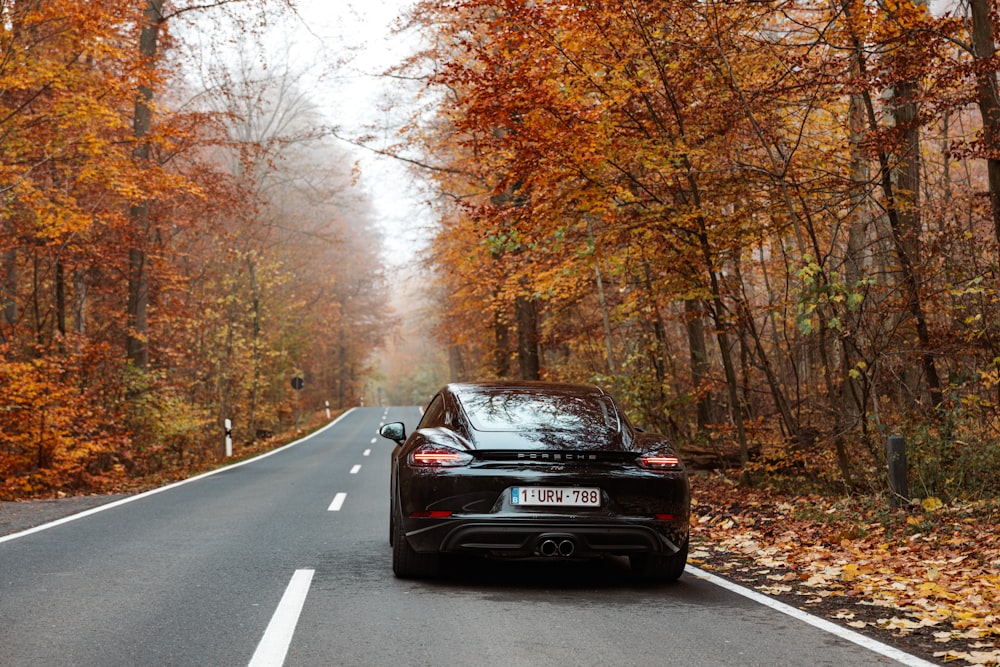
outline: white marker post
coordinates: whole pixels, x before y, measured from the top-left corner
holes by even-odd
[[[227,417],[224,421],[225,435],[225,447],[226,457],[232,457],[232,421]]]
[[[329,420],[331,416],[330,405],[329,400],[325,400],[326,412],[326,416],[328,420]]]

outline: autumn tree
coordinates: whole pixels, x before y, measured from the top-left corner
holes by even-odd
[[[920,5],[792,4],[599,1],[565,4],[469,0],[418,5],[411,19],[426,34],[428,47],[409,71],[425,77],[437,115],[410,133],[441,189],[444,214],[431,256],[451,297],[442,331],[446,345],[464,345],[457,321],[484,331],[484,309],[500,324],[516,326],[518,297],[530,296],[538,309],[543,377],[604,381],[622,394],[644,420],[689,439],[698,432],[724,450],[726,441],[736,442],[743,469],[775,470],[791,464],[816,466],[852,485],[879,464],[883,429],[941,418],[952,399],[937,368],[973,368],[981,357],[968,343],[984,317],[981,282],[992,273],[971,255],[942,212],[968,206],[970,238],[980,238],[982,213],[971,190],[953,183],[954,150],[945,150],[940,168],[928,157],[926,137],[969,109],[987,77],[961,79],[960,72],[989,71],[981,60],[972,68],[947,45],[965,43],[965,23],[950,16],[933,16]],[[479,338],[465,349],[481,359],[505,353],[504,327],[493,327],[498,336]],[[994,385],[988,380],[948,388],[978,394]],[[978,167],[967,159],[960,164],[974,183]],[[948,329],[968,331],[961,343]]]
[[[329,139],[327,124],[303,94],[276,75],[250,83],[231,76],[208,94],[191,79],[192,62],[210,62],[214,53],[192,51],[200,34],[254,36],[260,11],[281,9],[281,3],[92,2],[82,8],[50,0],[4,4],[2,25],[0,187],[4,197],[0,234],[0,284],[4,293],[0,330],[0,471],[3,496],[106,487],[122,477],[191,464],[215,455],[222,418],[237,417],[238,446],[258,435],[293,426],[291,372],[304,372],[310,380],[302,409],[353,402],[389,318],[376,321],[384,298],[378,253],[380,242],[367,201],[350,191],[349,157]],[[269,132],[257,130],[284,114],[294,122]]]

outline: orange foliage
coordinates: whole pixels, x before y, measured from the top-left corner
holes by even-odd
[[[127,442],[126,433],[113,425],[120,423],[121,413],[114,407],[122,404],[121,384],[114,381],[113,375],[95,378],[95,372],[113,372],[118,362],[105,346],[88,346],[83,340],[80,350],[69,353],[39,350],[42,354],[30,360],[0,364],[0,477],[4,481],[0,493],[4,499],[50,493],[56,490],[81,491],[102,487],[120,478],[123,468],[112,464]],[[5,345],[0,352],[9,352]]]
[[[219,455],[223,419],[232,418],[237,447],[295,425],[297,403],[304,414],[329,400],[335,408],[357,400],[371,350],[380,343],[389,318],[375,319],[384,296],[378,253],[380,240],[366,203],[349,192],[350,175],[325,163],[344,163],[342,151],[324,139],[317,113],[300,100],[273,98],[289,86],[274,75],[242,80],[247,73],[223,73],[211,91],[192,90],[184,79],[186,47],[170,30],[177,20],[203,21],[198,29],[238,32],[246,49],[284,1],[232,0],[216,3],[37,0],[2,4],[0,19],[0,196],[0,471],[4,496],[86,491],[114,486],[125,477],[208,460]],[[282,117],[281,133],[254,137],[242,131],[270,112]],[[294,374],[305,374],[307,389],[298,397],[287,382]]]
[[[505,0],[418,3],[410,18],[430,46],[407,65],[429,82],[425,100],[438,111],[432,121],[412,128],[407,140],[427,154],[441,195],[442,223],[428,258],[442,283],[441,340],[472,362],[458,365],[468,374],[517,374],[512,360],[525,354],[522,335],[537,325],[544,377],[595,380],[609,385],[633,407],[639,419],[689,442],[731,433],[747,455],[766,443],[781,458],[829,461],[823,477],[852,485],[878,478],[884,434],[898,430],[918,440],[923,429],[962,429],[994,423],[1000,409],[988,378],[999,357],[995,292],[997,256],[988,207],[973,193],[986,187],[981,163],[957,160],[951,149],[977,141],[968,54],[952,48],[969,37],[961,20],[931,15],[920,3],[813,5],[604,0],[572,4]],[[1000,461],[1000,437],[983,429],[988,466]],[[530,300],[539,321],[522,323],[520,304]],[[938,374],[947,367],[953,385],[943,388]]]

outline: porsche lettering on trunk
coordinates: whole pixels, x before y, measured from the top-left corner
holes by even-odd
[[[597,460],[597,454],[573,453],[551,452],[519,452],[517,458],[522,460],[559,461],[593,461]]]

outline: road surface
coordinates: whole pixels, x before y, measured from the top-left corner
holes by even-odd
[[[0,666],[328,665],[550,665],[821,666],[927,664],[900,653],[862,645],[718,585],[696,569],[673,585],[645,586],[632,581],[624,558],[585,564],[461,562],[446,578],[430,581],[397,580],[392,576],[388,538],[388,462],[393,444],[376,436],[380,423],[404,420],[411,429],[420,416],[416,408],[355,408],[317,434],[267,456],[149,494],[129,498],[53,527],[0,538]]]

